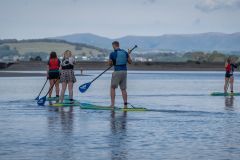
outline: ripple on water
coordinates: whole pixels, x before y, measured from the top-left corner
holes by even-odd
[[[7,80],[0,77],[0,90],[5,92],[0,97],[0,159],[28,159],[35,160],[44,159],[48,160],[57,159],[62,160],[69,159],[73,160],[78,159],[131,159],[200,159],[223,160],[225,159],[238,160],[240,156],[240,140],[239,97],[215,97],[207,96],[213,91],[221,91],[222,87],[222,73],[202,73],[184,72],[175,73],[155,72],[150,74],[143,72],[140,73],[136,72],[128,76],[128,86],[129,100],[134,106],[152,109],[152,112],[122,112],[83,110],[78,107],[57,108],[45,106],[37,106],[35,101],[33,100],[44,82],[44,78],[11,78]],[[106,74],[93,84],[86,94],[80,94],[76,88],[73,93],[77,99],[83,102],[88,102],[105,105],[110,104],[109,95],[109,79],[112,74]],[[117,91],[116,102],[118,106],[122,106],[121,92]],[[90,77],[77,77],[79,84],[89,81]],[[239,82],[236,78],[237,86]],[[95,71],[94,74],[99,73]]]

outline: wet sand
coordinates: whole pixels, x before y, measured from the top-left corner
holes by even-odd
[[[144,71],[224,71],[224,64],[222,63],[206,63],[186,62],[135,62],[132,64],[127,66],[129,70]],[[11,64],[8,68],[2,69],[0,71],[0,77],[25,77],[46,76],[46,73],[36,73],[38,72],[33,73],[19,72],[20,71],[46,71],[47,67],[47,63],[45,62],[17,62],[19,63]],[[108,66],[107,62],[77,62],[75,66],[75,70],[80,71],[78,70],[83,70],[83,72],[87,71],[88,70],[104,70],[109,67]],[[76,74],[76,76],[87,76],[89,75],[84,75]]]
[[[17,72],[8,71],[10,72],[6,71],[0,71],[0,77],[42,77],[46,76],[46,73],[28,73],[18,72],[16,71]],[[90,76],[92,75],[88,75],[82,74],[83,75],[79,74],[75,74],[75,76]]]
[[[35,77],[42,76],[46,76],[46,74],[40,73],[28,73],[14,72],[10,72],[0,71],[0,77]]]

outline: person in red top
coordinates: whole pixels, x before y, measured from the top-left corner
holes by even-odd
[[[49,79],[50,85],[50,89],[51,87],[55,82],[56,97],[59,97],[59,85],[60,73],[59,69],[60,67],[60,63],[61,63],[57,56],[56,52],[52,52],[51,51],[49,61],[48,61],[47,78]],[[53,96],[52,95],[53,86],[51,90],[49,93],[49,97]]]
[[[225,77],[224,92],[227,93],[228,87],[230,82],[230,85],[231,93],[233,93],[233,87],[234,79],[233,72],[234,74],[234,69],[238,67],[238,65],[234,64],[232,59],[233,58],[229,57],[226,62],[225,64],[225,68],[226,72]]]

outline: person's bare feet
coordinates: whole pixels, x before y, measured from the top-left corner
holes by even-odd
[[[114,105],[110,105],[110,108],[114,109]]]
[[[124,109],[127,109],[128,107],[128,105],[127,107],[128,103],[124,103]]]

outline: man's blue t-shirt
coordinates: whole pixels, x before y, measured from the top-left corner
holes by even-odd
[[[114,70],[117,71],[126,71],[127,69],[128,56],[129,56],[127,52],[125,50],[119,49],[114,50],[111,54],[110,53],[109,59],[112,60],[114,66]]]

